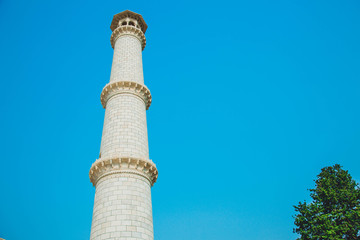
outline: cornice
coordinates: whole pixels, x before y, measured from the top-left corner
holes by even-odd
[[[117,81],[119,82],[115,82],[107,84],[103,89],[100,98],[103,108],[106,108],[106,104],[109,99],[113,96],[119,94],[125,94],[123,93],[133,94],[139,97],[143,100],[145,104],[147,109],[150,107],[152,100],[151,94],[148,88],[145,86],[141,84],[135,82],[129,81]]]
[[[144,177],[146,179],[150,182],[151,186],[156,182],[158,176],[158,172],[155,164],[151,161],[138,158],[128,157],[117,157],[113,158],[99,159],[93,163],[89,172],[90,180],[93,184],[94,187],[100,179],[107,176],[114,174],[133,174]]]
[[[139,29],[133,26],[129,25],[124,25],[126,26],[120,26],[116,28],[113,32],[111,36],[110,43],[111,41],[111,45],[114,49],[116,40],[121,36],[126,35],[130,35],[136,37],[140,42],[142,46],[142,49],[143,51],[146,45],[146,39],[144,33]]]

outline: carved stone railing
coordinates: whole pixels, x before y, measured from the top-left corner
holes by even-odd
[[[139,29],[134,26],[128,25],[125,26],[120,26],[115,29],[112,34],[110,39],[111,45],[114,49],[115,45],[115,43],[118,38],[125,35],[130,35],[135,37],[140,41],[142,48],[143,51],[146,45],[146,39],[144,33]]]
[[[118,94],[133,94],[139,97],[144,101],[147,110],[150,107],[152,100],[151,94],[148,88],[145,86],[141,84],[135,82],[127,81],[121,81],[119,82],[115,82],[107,84],[103,89],[100,98],[103,107],[106,108],[106,104],[109,99],[113,96],[117,95]]]
[[[90,180],[94,186],[95,186],[98,181],[102,178],[114,174],[134,174],[143,177],[149,181],[151,186],[156,182],[158,176],[158,172],[155,164],[151,161],[137,158],[129,157],[120,157],[116,158],[98,159],[93,163],[89,173]]]

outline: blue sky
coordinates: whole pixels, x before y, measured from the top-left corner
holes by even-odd
[[[359,1],[306,0],[288,1],[135,1],[18,1],[0,0],[0,68],[1,90],[0,146],[2,154],[0,172],[0,237],[10,240],[24,239],[49,240],[89,240],[94,194],[94,189],[89,181],[88,172],[99,153],[104,112],[99,99],[101,90],[109,80],[113,53],[110,43],[112,15],[127,9],[142,14],[149,27],[146,33],[147,45],[143,53],[145,83],[152,92],[153,102],[147,113],[150,154],[159,171],[159,178],[152,191],[155,240],[224,240],[282,240],[295,239],[296,235],[292,233],[293,226],[294,205],[303,200],[310,200],[308,189],[314,186],[314,180],[322,167],[340,163],[359,183],[360,179],[360,115],[359,110],[360,92],[360,5]]]

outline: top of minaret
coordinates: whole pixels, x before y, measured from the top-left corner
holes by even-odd
[[[115,15],[114,15],[110,28],[113,32],[118,26],[123,25],[130,25],[135,24],[134,26],[138,25],[141,29],[143,33],[145,33],[147,29],[147,25],[141,15],[136,13],[129,10],[126,10],[122,12]],[[127,22],[126,19],[127,18],[133,19],[137,21],[137,24],[131,21]],[[122,23],[121,20],[124,20]]]

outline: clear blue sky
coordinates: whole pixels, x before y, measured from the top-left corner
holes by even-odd
[[[140,13],[148,24],[147,45],[143,53],[145,83],[152,92],[153,104],[147,112],[150,156],[159,169],[159,178],[152,191],[155,240],[287,240],[297,238],[292,232],[294,210],[292,206],[303,200],[310,200],[308,189],[314,186],[313,181],[322,167],[340,162],[359,183],[360,177],[360,67],[360,1],[307,0],[204,1],[20,1],[0,0],[0,67],[1,91],[0,146],[1,150],[0,185],[0,236],[9,240],[33,239],[40,240],[89,240],[94,190],[89,180],[88,172],[99,153],[104,113],[99,98],[103,86],[109,81],[113,51],[110,45],[110,25],[113,15],[127,9]]]

